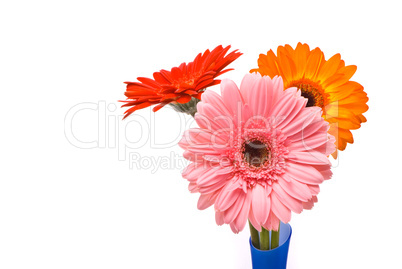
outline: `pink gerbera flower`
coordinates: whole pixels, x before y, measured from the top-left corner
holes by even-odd
[[[307,101],[296,88],[290,88],[284,91],[282,77],[262,77],[257,74],[249,74],[244,77],[239,90],[232,80],[223,80],[221,84],[221,96],[211,91],[206,91],[197,107],[198,112],[194,117],[200,128],[188,129],[179,144],[185,150],[184,157],[192,162],[182,174],[189,182],[190,192],[200,192],[198,208],[202,210],[214,204],[216,213],[216,221],[218,225],[229,224],[233,232],[237,233],[243,229],[248,219],[257,230],[261,231],[261,227],[270,230],[278,230],[279,222],[288,223],[291,218],[291,211],[299,213],[304,209],[311,209],[319,192],[319,184],[331,177],[330,163],[327,156],[335,150],[334,137],[328,135],[328,124],[321,116],[321,107],[306,107]]]

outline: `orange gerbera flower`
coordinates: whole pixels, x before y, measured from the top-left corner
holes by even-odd
[[[155,112],[167,104],[172,103],[181,104],[188,103],[193,97],[199,99],[206,88],[220,83],[220,80],[214,79],[218,76],[233,69],[223,69],[228,65],[235,60],[242,54],[236,50],[226,55],[231,46],[224,47],[218,45],[213,51],[206,50],[203,54],[199,53],[192,63],[183,63],[178,67],[173,67],[171,71],[161,70],[153,74],[153,79],[141,77],[136,78],[140,82],[124,82],[128,85],[125,94],[128,100],[122,102],[127,102],[121,107],[132,107],[127,110],[124,118],[128,116],[135,111],[149,106],[157,104],[152,110]]]
[[[307,106],[318,106],[322,108],[323,112],[323,118],[330,123],[329,133],[336,137],[336,148],[342,151],[346,148],[347,143],[353,143],[353,136],[350,130],[358,129],[366,119],[362,114],[368,110],[367,102],[368,98],[364,90],[363,86],[356,82],[350,80],[355,72],[357,67],[353,65],[346,66],[340,55],[336,54],[326,61],[323,53],[318,47],[311,51],[307,44],[298,43],[295,50],[289,45],[279,46],[277,50],[277,56],[271,49],[266,55],[260,54],[258,61],[259,68],[250,70],[250,72],[258,72],[262,75],[266,75],[273,77],[277,75],[282,77],[284,82],[284,88],[295,87],[301,90],[301,94],[308,99]],[[332,154],[334,158],[338,157],[336,152]]]

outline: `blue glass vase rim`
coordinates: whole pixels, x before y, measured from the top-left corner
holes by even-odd
[[[289,241],[292,234],[292,229],[291,225],[287,223],[285,224],[281,222],[281,226],[284,225],[288,226],[289,228],[289,233],[286,239],[287,240],[282,241],[282,243],[276,248],[268,250],[261,250],[254,247],[251,241],[251,237],[250,236],[249,241],[251,248],[253,248],[255,251],[260,252],[272,252],[279,251],[280,247],[284,245],[285,243]]]

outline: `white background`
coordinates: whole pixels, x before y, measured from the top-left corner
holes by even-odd
[[[233,234],[228,226],[216,226],[212,207],[200,212],[196,207],[198,195],[189,193],[180,173],[185,164],[181,157],[182,151],[176,144],[182,133],[192,123],[191,118],[179,116],[168,107],[155,114],[146,108],[122,123],[118,100],[124,99],[125,81],[135,81],[137,76],[150,77],[155,70],[170,68],[192,60],[197,54],[220,44],[240,50],[245,54],[230,66],[237,69],[222,76],[238,83],[249,70],[256,67],[258,54],[288,43],[294,46],[300,41],[323,50],[327,59],[338,51],[347,64],[357,65],[358,69],[353,79],[363,85],[370,98],[367,122],[354,133],[355,141],[334,163],[334,177],[322,185],[319,201],[314,209],[292,217],[293,236],[291,240],[288,269],[377,268],[401,268],[401,158],[400,126],[402,58],[400,36],[401,17],[398,1],[170,1],[39,1],[2,1],[0,5],[0,122],[1,126],[0,139],[0,268],[236,268],[251,268],[247,228],[238,235]],[[149,163],[153,160],[165,163],[160,167]]]

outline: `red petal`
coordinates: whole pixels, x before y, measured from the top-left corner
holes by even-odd
[[[191,100],[191,96],[187,95],[186,95],[182,97],[181,97],[176,100],[177,102],[183,104],[189,102]]]

